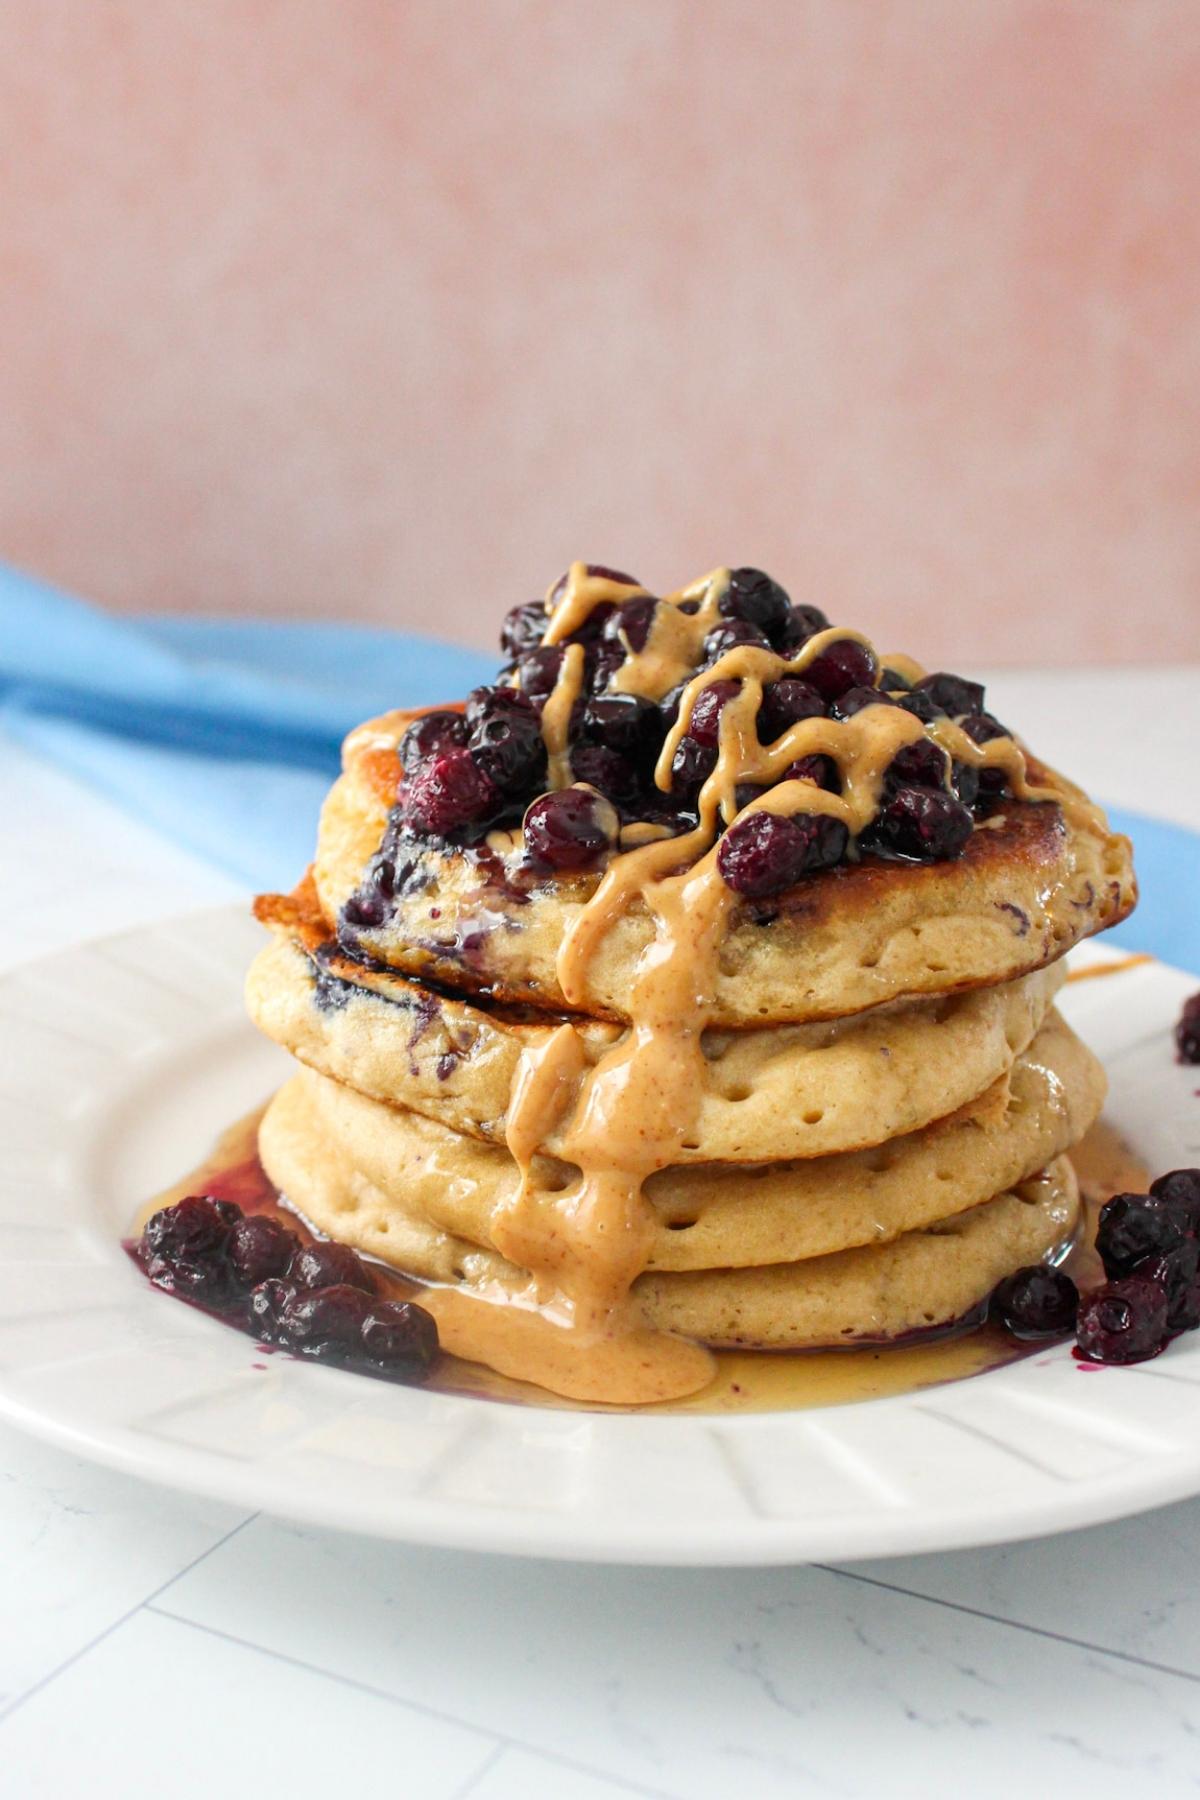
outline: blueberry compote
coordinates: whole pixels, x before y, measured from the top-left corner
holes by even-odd
[[[246,1332],[261,1345],[379,1378],[409,1383],[424,1380],[438,1358],[438,1332],[433,1316],[410,1297],[415,1288],[358,1256],[349,1246],[317,1239],[297,1217],[285,1209],[252,1150],[257,1117],[227,1136],[241,1138],[231,1159],[218,1154],[194,1182],[202,1191],[170,1195],[146,1218],[141,1234],[126,1247],[154,1285]]]
[[[545,601],[521,601],[506,614],[499,640],[505,663],[493,682],[475,689],[461,711],[446,707],[413,722],[397,749],[403,776],[383,847],[342,915],[342,942],[351,952],[387,921],[405,882],[426,880],[422,851],[430,845],[477,857],[494,832],[508,833],[516,854],[504,856],[505,881],[519,889],[550,878],[574,879],[597,872],[635,823],[675,836],[696,826],[703,789],[719,763],[722,712],[744,685],[738,675],[716,672],[716,664],[741,648],[779,659],[764,678],[756,723],[764,750],[807,720],[843,723],[874,707],[900,708],[922,723],[927,736],[904,748],[888,768],[874,816],[852,827],[823,809],[789,808],[796,824],[762,823],[722,854],[720,867],[731,888],[756,902],[778,894],[806,874],[873,857],[912,863],[948,861],[964,855],[976,824],[1010,791],[1003,767],[975,765],[960,738],[955,762],[933,739],[950,724],[978,747],[1009,734],[986,710],[983,685],[947,671],[909,678],[882,661],[857,634],[835,626],[817,604],[795,601],[771,574],[746,566],[686,599],[660,599],[617,570],[588,564],[585,577],[605,583],[590,611],[579,611],[569,575],[556,581]],[[768,781],[811,781],[826,795],[847,793],[839,752],[799,754],[781,771],[774,764]],[[660,787],[658,773],[667,735],[676,725],[682,697],[696,678],[687,721]],[[574,628],[551,644],[554,608],[566,598]],[[737,790],[741,806],[750,806],[766,789],[750,779]],[[673,674],[661,680],[663,646]]]

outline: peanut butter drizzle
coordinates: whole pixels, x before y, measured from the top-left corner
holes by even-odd
[[[1114,960],[1093,964],[1080,968],[1074,968],[1069,971],[1066,978],[1068,983],[1072,983],[1120,974],[1136,967],[1152,963],[1156,959],[1148,953],[1132,953]]]
[[[685,835],[641,843],[614,856],[595,893],[572,920],[560,948],[556,972],[565,997],[582,1008],[588,997],[588,966],[609,930],[636,899],[654,920],[654,939],[641,956],[631,990],[629,1030],[591,1067],[574,1025],[565,1022],[541,1048],[526,1050],[513,1087],[506,1139],[521,1172],[520,1190],[491,1226],[494,1244],[511,1262],[530,1271],[529,1288],[516,1298],[482,1288],[429,1289],[428,1302],[452,1350],[571,1397],[640,1405],[680,1398],[708,1386],[716,1366],[709,1350],[647,1328],[632,1290],[648,1259],[654,1217],[643,1186],[653,1172],[671,1164],[695,1133],[703,1084],[702,1037],[715,1009],[719,949],[735,898],[717,867],[718,820],[755,812],[821,814],[842,820],[854,837],[875,817],[887,767],[901,749],[927,735],[922,721],[898,706],[867,707],[846,720],[804,719],[767,747],[759,742],[756,723],[764,686],[785,676],[800,676],[827,645],[862,634],[838,626],[816,634],[790,659],[763,648],[739,644],[688,680],[654,774],[659,789],[668,790],[672,759],[700,692],[717,679],[742,684],[721,712],[716,766],[700,790],[697,827]],[[647,643],[613,676],[611,690],[660,700],[696,667],[704,637],[717,621],[728,571],[720,568],[659,606]],[[979,746],[949,720],[938,720],[931,734],[953,758],[978,767],[1001,767],[1019,799],[1058,801],[1070,818],[1091,823],[1099,812],[1075,789],[1031,785],[1022,751],[1010,738]],[[569,784],[568,727],[583,675],[584,649],[570,645],[542,720],[554,788]],[[592,575],[578,562],[552,615],[544,641],[557,644],[579,628],[598,604],[631,598],[646,591]],[[790,763],[817,752],[837,760],[843,792],[834,796],[806,780],[779,780]],[[565,1189],[548,1180],[537,1151],[558,1130],[564,1159],[579,1171]],[[896,655],[887,661],[908,679],[920,679],[920,666]],[[769,790],[739,809],[736,790],[744,783]],[[694,614],[678,610],[685,599],[699,603]]]
[[[582,689],[585,665],[585,652],[581,644],[567,646],[556,683],[544,706],[541,721],[542,736],[547,750],[549,789],[556,790],[571,785],[573,779],[568,754],[569,732],[572,711]]]

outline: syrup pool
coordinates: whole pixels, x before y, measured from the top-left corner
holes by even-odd
[[[891,1345],[802,1352],[715,1352],[716,1376],[705,1388],[682,1399],[630,1409],[575,1402],[443,1353],[423,1384],[439,1392],[555,1409],[665,1413],[729,1413],[809,1409],[895,1396],[978,1375],[1033,1354],[1042,1345],[1019,1343],[999,1328],[972,1315],[948,1332],[921,1334]],[[257,1131],[263,1108],[230,1126],[201,1164],[139,1210],[133,1231],[139,1235],[149,1215],[191,1193],[202,1192],[236,1203],[247,1213],[276,1213],[306,1242],[317,1235],[291,1210],[265,1174],[257,1156]],[[1116,1191],[1146,1191],[1150,1175],[1111,1126],[1101,1120],[1071,1154],[1085,1202],[1085,1225],[1063,1266],[1083,1286],[1103,1279],[1092,1244],[1098,1207]],[[387,1298],[422,1301],[423,1284],[371,1263]]]

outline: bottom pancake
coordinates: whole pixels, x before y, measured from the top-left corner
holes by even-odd
[[[955,1322],[976,1308],[1003,1276],[1019,1266],[1050,1257],[1069,1240],[1078,1223],[1079,1199],[1069,1164],[1060,1157],[1040,1176],[956,1215],[883,1243],[844,1250],[794,1263],[641,1276],[634,1288],[647,1325],[714,1346],[797,1350],[861,1341],[884,1341]],[[376,1220],[371,1253],[405,1274],[482,1292],[497,1300],[527,1294],[529,1276],[492,1250],[484,1250],[404,1209],[393,1196],[387,1203],[386,1230],[379,1230],[379,1195],[363,1175],[323,1140],[302,1078],[288,1083],[269,1106],[259,1135],[263,1166],[285,1197],[316,1229],[339,1241],[361,1243],[360,1217],[363,1207]]]

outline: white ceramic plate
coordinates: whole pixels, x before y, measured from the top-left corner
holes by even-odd
[[[21,968],[0,982],[0,1413],[74,1451],[167,1484],[296,1519],[408,1541],[523,1554],[625,1562],[728,1564],[864,1558],[1018,1538],[1105,1520],[1200,1491],[1200,1332],[1177,1342],[1162,1359],[1129,1370],[1082,1370],[1063,1346],[976,1378],[902,1397],[818,1410],[741,1416],[626,1416],[523,1407],[403,1388],[277,1357],[265,1367],[249,1339],[151,1290],[119,1247],[135,1206],[199,1162],[223,1127],[262,1101],[288,1072],[288,1058],[254,1032],[241,1011],[242,974],[262,935],[238,910],[221,909],[150,927]],[[1200,1163],[1200,1072],[1174,1063],[1169,1028],[1194,980],[1156,963],[1067,989],[1064,1010],[1106,1062],[1113,1088],[1107,1114],[1154,1169]]]

